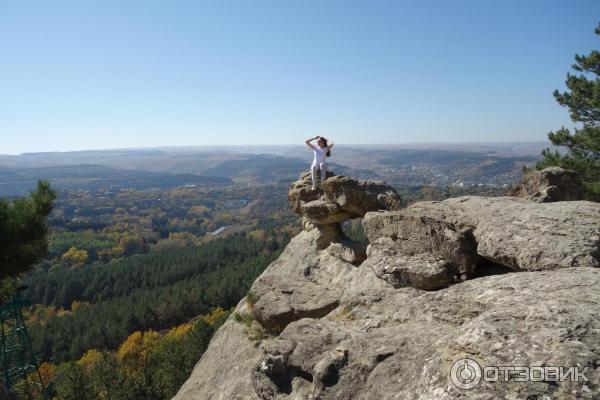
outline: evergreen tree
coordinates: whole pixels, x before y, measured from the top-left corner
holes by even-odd
[[[83,368],[75,363],[69,363],[63,369],[61,383],[58,390],[58,397],[63,400],[94,400],[95,396],[92,387],[86,374]]]
[[[562,93],[555,89],[554,96],[560,105],[568,108],[573,122],[582,124],[580,128],[575,128],[572,132],[564,127],[547,135],[554,145],[567,147],[568,152],[564,154],[547,149],[542,152],[544,159],[535,166],[540,169],[550,166],[558,166],[576,171],[581,174],[586,198],[595,201],[600,201],[600,59],[600,51],[594,50],[587,55],[575,55],[576,63],[571,66],[578,74],[567,74],[566,86],[568,90]],[[595,30],[596,34],[600,35],[600,24]]]
[[[35,192],[28,197],[16,199],[10,202],[5,199],[0,199],[0,281],[16,276],[31,269],[34,264],[40,261],[46,256],[48,249],[48,232],[47,217],[53,209],[53,203],[56,197],[55,192],[50,188],[49,183],[40,181]]]
[[[101,360],[96,365],[91,376],[91,380],[98,398],[100,400],[116,400],[123,396],[119,396],[123,391],[123,374],[115,358],[109,352],[103,352]]]

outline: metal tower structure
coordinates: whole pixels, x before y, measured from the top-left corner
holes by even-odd
[[[45,391],[33,349],[30,342],[22,312],[22,308],[32,304],[23,299],[22,292],[28,287],[20,286],[10,301],[0,305],[0,349],[1,353],[0,366],[0,379],[10,394],[15,400],[28,399],[34,399],[35,394],[43,396]]]

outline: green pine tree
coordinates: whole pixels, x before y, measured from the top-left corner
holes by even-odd
[[[551,166],[558,166],[576,171],[581,175],[584,188],[585,197],[590,200],[600,201],[600,59],[600,51],[594,50],[587,55],[575,55],[576,63],[571,66],[578,74],[567,74],[566,85],[568,90],[562,93],[555,89],[554,96],[560,105],[568,108],[572,121],[582,125],[572,131],[564,127],[547,135],[554,145],[567,147],[568,152],[564,154],[547,149],[542,152],[544,158],[536,166],[539,170]],[[600,24],[595,30],[596,34],[600,35]]]
[[[56,197],[55,193],[50,187],[49,183],[40,181],[35,192],[28,197],[12,200],[0,199],[0,281],[18,276],[18,275],[31,269],[34,264],[40,261],[46,256],[48,248],[48,231],[47,218],[53,208],[53,203]]]
[[[68,363],[62,371],[61,382],[58,389],[58,398],[65,400],[95,400],[96,398],[92,387],[82,367],[81,367],[75,363]]]

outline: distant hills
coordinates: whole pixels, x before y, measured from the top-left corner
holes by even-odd
[[[187,185],[224,185],[233,183],[230,179],[224,177],[204,176],[189,174],[175,174],[138,170],[119,169],[101,165],[84,164],[78,165],[26,168],[10,168],[4,167],[0,168],[0,196],[15,196],[24,195],[33,190],[38,179],[49,180],[56,189],[73,189],[96,190],[101,188],[113,190],[126,189],[133,189],[142,190],[154,188],[159,188],[163,189]]]
[[[123,188],[145,189],[197,185],[257,184],[289,182],[296,179],[300,172],[309,168],[312,154],[304,145],[293,146],[210,146],[137,149],[97,150],[65,152],[28,153],[14,156],[0,154],[0,196],[22,195],[33,189],[37,179],[48,179],[59,189],[73,188],[94,190],[100,188],[118,189]],[[330,163],[336,173],[367,179],[382,179],[397,185],[439,185],[464,184],[469,185],[488,184],[499,185],[513,183],[519,179],[522,165],[530,165],[540,158],[540,151],[548,145],[543,142],[535,143],[499,143],[380,145],[336,145]]]

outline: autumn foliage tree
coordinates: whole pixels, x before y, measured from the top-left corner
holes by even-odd
[[[79,250],[75,247],[70,247],[61,257],[62,261],[68,265],[81,265],[88,261],[88,254],[86,250]]]
[[[224,322],[230,314],[221,308],[216,308],[211,312],[175,327],[162,335],[155,331],[149,330],[144,332],[136,331],[123,341],[117,352],[100,351],[93,349],[89,350],[77,361],[64,363],[57,366],[46,363],[42,364],[40,372],[49,393],[57,399],[98,400],[166,400],[172,398],[189,376],[195,364],[207,348],[213,334]],[[41,400],[41,395],[34,398]]]
[[[581,174],[586,198],[590,200],[600,201],[600,51],[594,50],[587,55],[575,55],[576,63],[571,66],[578,74],[567,74],[566,86],[568,90],[564,92],[555,91],[554,96],[559,104],[569,109],[572,121],[581,125],[571,131],[564,127],[548,134],[550,141],[557,146],[563,146],[569,151],[565,154],[547,149],[542,152],[544,159],[537,164],[538,170],[551,166],[558,166],[573,170]],[[595,30],[596,34],[600,35],[600,24]]]

